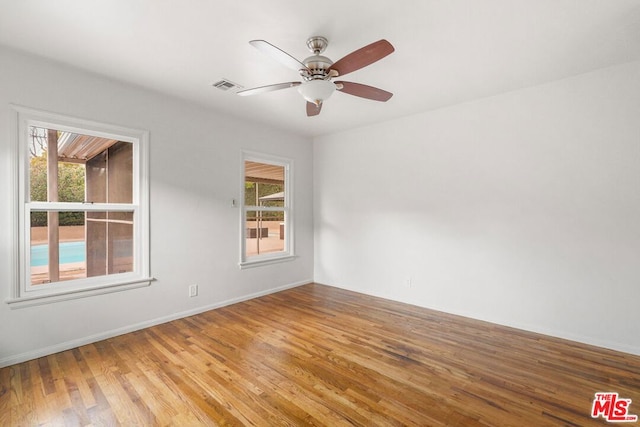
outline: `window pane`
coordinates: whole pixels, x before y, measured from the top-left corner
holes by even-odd
[[[79,212],[66,211],[60,212],[31,212],[31,283],[35,285],[82,278],[115,274],[133,271],[133,212]]]
[[[245,161],[245,196],[244,198],[245,206],[275,206],[280,207],[284,206],[285,184],[285,168],[281,166],[257,162]]]
[[[261,254],[270,253],[281,252],[285,250],[284,229],[284,211],[273,212],[253,211],[248,211],[246,215],[245,246],[246,251],[245,256],[253,256]]]
[[[31,127],[29,139],[30,165],[30,201],[70,202],[119,203],[132,203],[133,167],[133,148],[131,143],[52,129]],[[58,160],[52,163],[47,159],[53,154]]]

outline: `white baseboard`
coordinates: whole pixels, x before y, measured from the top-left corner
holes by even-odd
[[[640,356],[640,347],[621,343],[604,340],[589,336],[575,334],[560,330],[543,328],[532,325],[513,323],[514,324],[499,323],[506,326],[539,334],[549,336],[592,346],[629,354],[637,356]]]
[[[222,307],[300,286],[313,282],[313,279],[297,282],[227,300],[185,311],[172,314],[116,329],[50,346],[7,357],[0,359],[0,368],[6,367],[19,363],[89,344],[117,336],[187,317]]]

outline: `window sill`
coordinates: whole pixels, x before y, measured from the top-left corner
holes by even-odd
[[[287,255],[285,256],[275,257],[255,260],[251,260],[240,262],[239,265],[240,269],[245,269],[281,263],[283,262],[292,261],[298,257],[294,255]]]
[[[82,298],[122,291],[149,286],[154,279],[149,277],[145,278],[134,279],[116,283],[101,286],[82,289],[77,289],[52,293],[44,293],[32,295],[28,295],[5,299],[5,301],[12,309],[29,307]]]

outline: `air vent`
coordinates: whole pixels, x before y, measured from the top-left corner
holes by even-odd
[[[243,88],[242,86],[223,78],[219,81],[212,84],[212,86],[224,91],[232,90],[236,91],[241,89]]]

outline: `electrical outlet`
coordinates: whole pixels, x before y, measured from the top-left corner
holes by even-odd
[[[407,277],[405,280],[405,285],[406,287],[411,288],[412,286],[412,279],[411,277]]]
[[[198,295],[198,285],[196,284],[194,284],[189,286],[189,297],[194,297]]]

